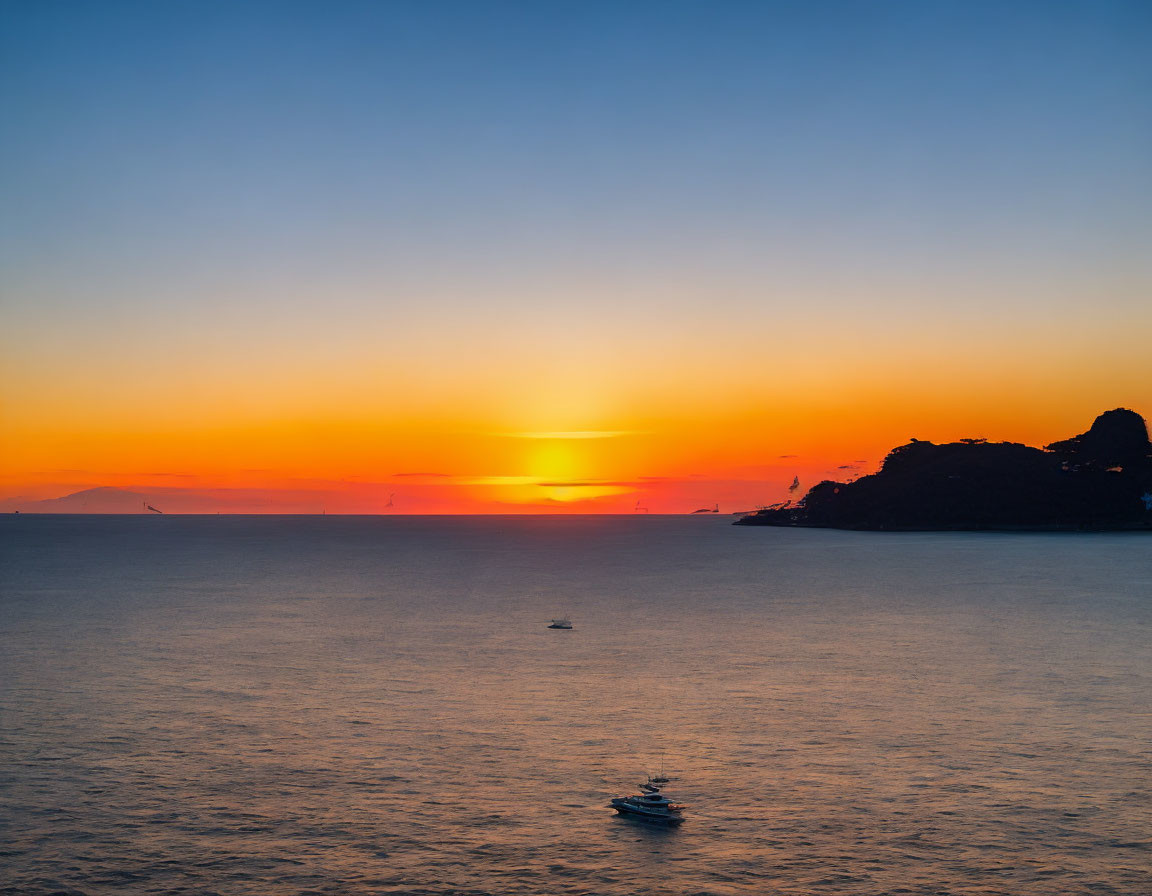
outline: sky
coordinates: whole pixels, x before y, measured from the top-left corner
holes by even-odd
[[[185,511],[451,513],[741,511],[784,498],[794,475],[806,484],[873,471],[887,451],[913,437],[944,442],[968,436],[1042,444],[1086,430],[1097,413],[1121,406],[1152,413],[1152,4],[1145,2],[516,2],[2,2],[0,19],[0,500],[8,506],[109,486]]]

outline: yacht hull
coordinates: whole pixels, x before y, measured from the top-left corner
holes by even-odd
[[[647,811],[641,808],[623,804],[617,804],[613,803],[612,807],[620,814],[654,823],[675,826],[681,824],[684,819],[680,816],[668,813]]]

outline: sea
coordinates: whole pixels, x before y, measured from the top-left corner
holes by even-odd
[[[1145,534],[898,534],[732,527],[729,515],[608,517],[3,516],[0,520],[0,894],[220,894],[224,896],[351,894],[999,894],[1152,894],[1152,538]],[[608,801],[663,770],[669,796],[687,806],[679,829],[618,817]],[[573,620],[570,632],[546,627],[560,615]]]

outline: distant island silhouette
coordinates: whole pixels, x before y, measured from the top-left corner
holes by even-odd
[[[137,514],[149,512],[149,496],[136,492],[113,487],[102,486],[83,490],[56,498],[31,501],[15,499],[0,504],[4,509],[34,513],[54,513]]]
[[[1086,433],[1039,448],[1014,443],[969,439],[941,445],[915,439],[890,451],[879,472],[848,483],[829,481],[818,483],[798,502],[766,508],[738,519],[734,525],[905,531],[994,530],[1069,531],[1152,530],[1152,449],[1145,420],[1134,411],[1120,408],[1099,415]]]

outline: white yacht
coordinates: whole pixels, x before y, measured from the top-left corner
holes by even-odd
[[[624,797],[619,797],[611,799],[611,805],[618,813],[642,818],[649,821],[671,825],[680,825],[684,819],[680,813],[685,807],[674,803],[657,790]]]

